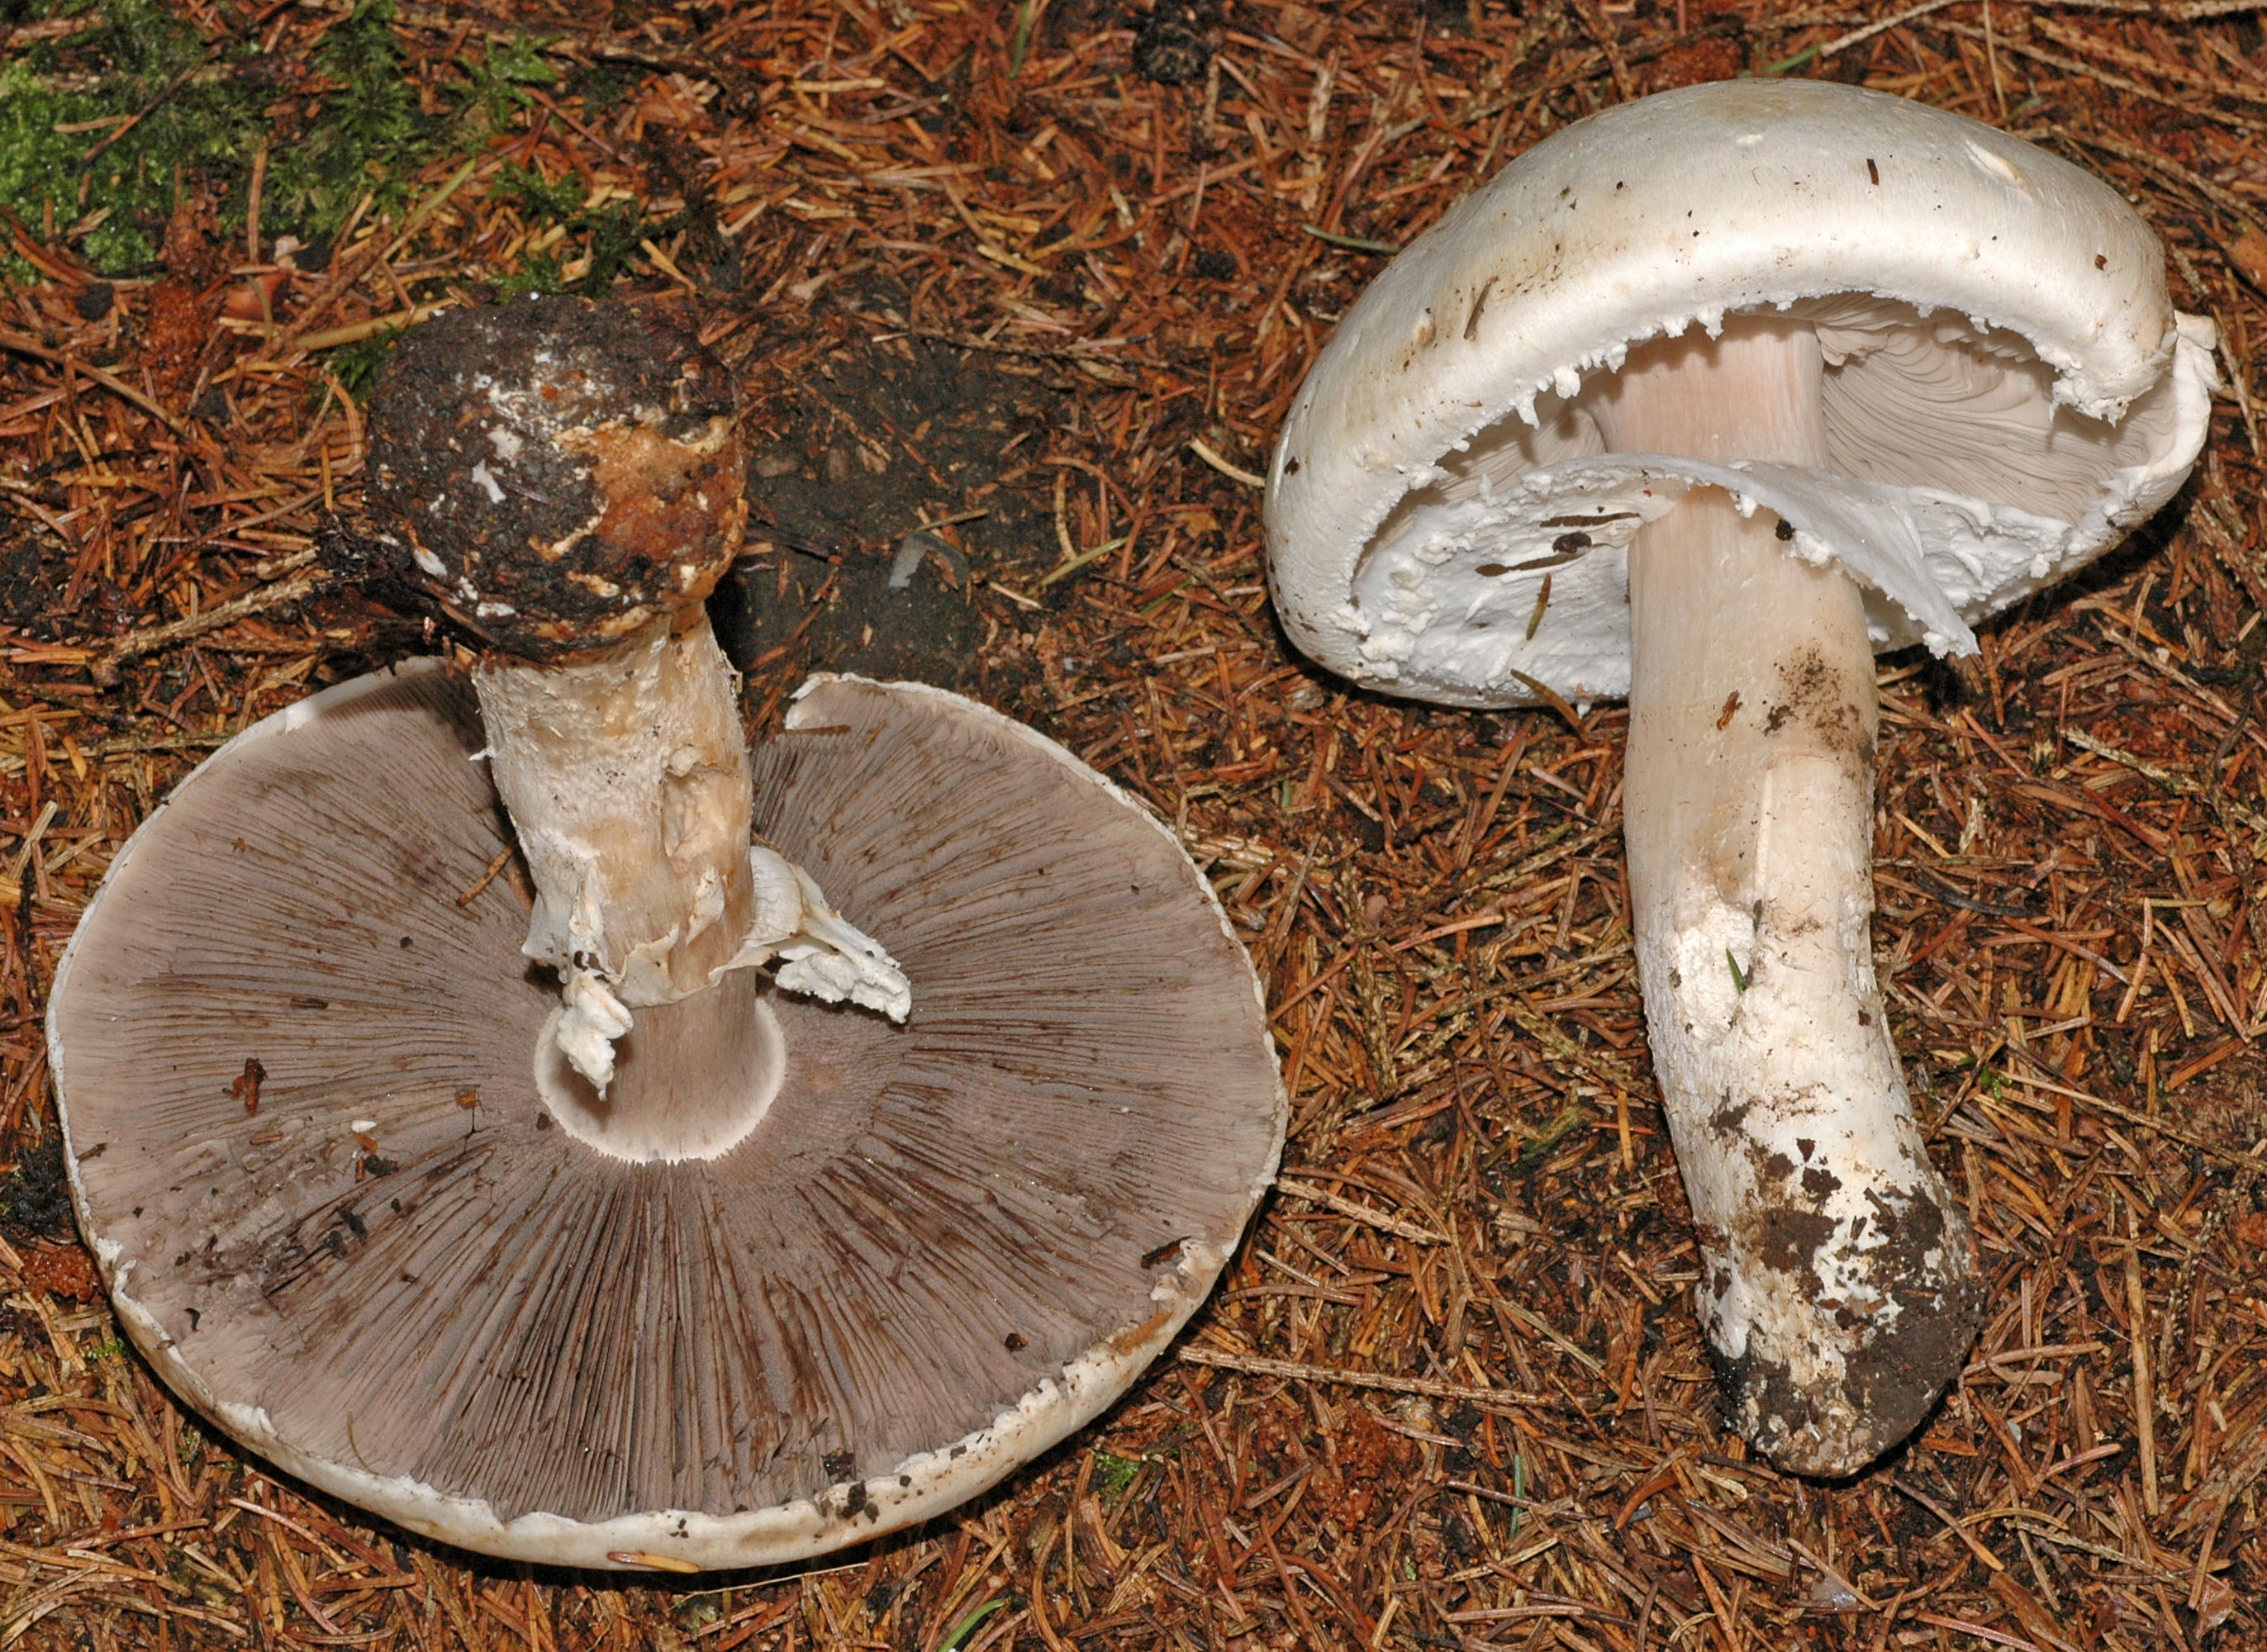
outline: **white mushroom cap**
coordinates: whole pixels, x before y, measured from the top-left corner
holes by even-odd
[[[1292,407],[1271,471],[1266,523],[1276,603],[1302,650],[1345,676],[1413,697],[1478,706],[1532,702],[1525,676],[1568,698],[1618,698],[1629,682],[1625,553],[1630,537],[1696,486],[1719,486],[1793,525],[1798,555],[1840,563],[1865,588],[1874,645],[1973,652],[1972,625],[2099,555],[2177,490],[2205,437],[2213,374],[2211,325],[2171,309],[2155,238],[2109,185],[2026,143],[1951,113],[1836,83],[1736,81],[1697,86],[1602,112],[1538,143],[1395,260],[1348,312]],[[1794,311],[1815,324],[1827,358],[1828,471],[1608,454],[1588,408],[1632,345],[1745,311]]]

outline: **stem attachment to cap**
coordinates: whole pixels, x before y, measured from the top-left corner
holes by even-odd
[[[851,1000],[902,1020],[911,1005],[907,982],[884,950],[837,913],[805,873],[752,837],[750,773],[734,676],[704,616],[679,632],[663,622],[613,647],[545,666],[492,659],[475,672],[494,782],[513,821],[537,895],[524,952],[559,973],[564,1006],[552,1035],[567,1059],[602,1095],[613,1073],[613,1042],[631,1031],[634,1011],[674,1003],[709,989],[724,972],[783,959],[779,984],[829,1001]]]
[[[511,817],[537,893],[525,952],[559,973],[563,1006],[550,1037],[601,1102],[636,1014],[707,993],[724,973],[781,958],[781,986],[905,1018],[910,989],[887,953],[835,911],[807,874],[751,837],[751,774],[735,676],[717,647],[702,604],[738,549],[745,520],[732,376],[723,362],[664,319],[626,307],[540,297],[453,312],[415,332],[394,354],[373,404],[365,521],[332,537],[331,556],[346,571],[432,605],[488,645],[475,675],[496,790]],[[659,1134],[634,1123],[632,1155],[718,1139],[716,1129],[687,1118]],[[692,1022],[681,1015],[644,1041],[650,1049],[678,1040]],[[664,1099],[668,1085],[642,1080],[640,1093]]]

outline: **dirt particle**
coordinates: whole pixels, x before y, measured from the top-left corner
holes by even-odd
[[[1815,1295],[1822,1287],[1815,1265],[1816,1254],[1831,1239],[1836,1224],[1832,1219],[1814,1211],[1767,1204],[1751,1216],[1754,1253],[1760,1263],[1774,1270],[1801,1276],[1806,1294]]]
[[[259,1110],[261,1085],[267,1075],[265,1068],[256,1057],[246,1057],[239,1076],[233,1079],[228,1086],[231,1094],[242,1101],[247,1115],[256,1115]]]
[[[1175,1239],[1146,1253],[1141,1259],[1142,1268],[1146,1270],[1173,1262],[1178,1256],[1184,1239]]]
[[[69,1183],[63,1163],[61,1137],[51,1134],[20,1158],[14,1170],[0,1186],[0,1232],[10,1239],[69,1239],[74,1232]]]
[[[1492,274],[1482,284],[1476,293],[1463,333],[1464,339],[1469,341],[1476,338],[1477,330],[1495,280]]]
[[[19,1251],[24,1281],[34,1289],[73,1302],[92,1302],[102,1295],[99,1276],[92,1258],[81,1246],[27,1243]]]
[[[1220,12],[1216,0],[1157,0],[1150,14],[1136,32],[1131,57],[1136,72],[1148,80],[1163,85],[1186,85],[1203,80],[1210,66],[1214,51],[1213,33]]]

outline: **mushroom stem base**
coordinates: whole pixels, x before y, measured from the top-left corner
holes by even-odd
[[[714,987],[675,1002],[635,1010],[629,1032],[614,1045],[614,1072],[603,1092],[572,1065],[554,1034],[563,1007],[546,1023],[534,1053],[536,1088],[551,1118],[571,1137],[605,1156],[632,1163],[671,1163],[718,1158],[741,1143],[760,1122],[781,1088],[786,1068],[785,1040],[767,999],[773,987],[765,974],[745,969],[727,972]]]
[[[1743,516],[1728,494],[1700,489],[1638,535],[1630,559],[1634,667],[1624,807],[1634,927],[1655,1071],[1704,1254],[1699,1308],[1742,1431],[1784,1468],[1827,1476],[1852,1473],[1909,1434],[1962,1367],[1982,1301],[1963,1210],[1928,1160],[1887,1027],[1870,950],[1872,778],[1877,714],[1870,648],[1859,591],[1842,574],[1789,557],[1769,512]],[[1735,365],[1764,378],[1756,399],[1740,379],[1698,391],[1720,408],[1766,403],[1759,454],[1804,441],[1803,344],[1815,364],[1816,341],[1745,339]]]

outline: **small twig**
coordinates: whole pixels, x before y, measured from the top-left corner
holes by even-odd
[[[1889,1476],[1889,1484],[1897,1490],[1918,1502],[1936,1517],[1969,1546],[1991,1571],[1998,1572],[2006,1570],[2005,1563],[1940,1503],[1899,1476]]]
[[[1560,715],[1574,733],[1584,739],[1589,738],[1581,716],[1562,695],[1537,678],[1515,669],[1508,672],[1533,693],[1540,702]]]
[[[1252,489],[1264,490],[1267,485],[1265,478],[1237,466],[1198,438],[1190,438],[1186,444],[1189,450],[1208,466],[1226,477]]]
[[[107,686],[116,683],[120,667],[128,661],[172,647],[247,617],[301,600],[327,583],[328,574],[319,569],[311,569],[194,615],[137,632],[118,639],[90,662],[89,670],[97,683]]]
[[[1606,61],[1618,93],[1624,101],[1632,100],[1641,95],[1618,44],[1615,25],[1601,12],[1596,0],[1571,0],[1572,8],[1586,32],[1591,35]],[[1936,0],[1936,4],[1951,4],[1953,0]]]
[[[517,848],[516,844],[507,844],[488,865],[480,878],[455,899],[455,903],[459,910],[466,909],[492,883],[509,864]]]
[[[452,306],[454,299],[444,299],[305,336],[292,341],[293,349],[312,353],[361,340],[391,328],[406,330]]]
[[[1446,1236],[1289,1176],[1279,1176],[1276,1186],[1286,1195],[1320,1206],[1376,1229],[1422,1244],[1435,1245],[1448,1243]]]
[[[297,325],[302,328],[328,310],[374,268],[382,266],[409,241],[428,217],[469,180],[482,164],[481,157],[465,162],[442,186],[411,209],[395,234],[389,240],[382,228],[370,236],[366,252],[350,264],[343,264],[304,307]],[[345,342],[365,335],[335,328],[331,334],[289,333],[274,340],[268,349],[271,358],[310,347],[308,340]],[[412,306],[412,319],[422,319],[414,312],[423,306]],[[503,157],[496,157],[493,165],[501,166]]]
[[[1187,1345],[1176,1351],[1183,1363],[1232,1371],[1249,1375],[1337,1385],[1371,1390],[1495,1405],[1558,1407],[1565,1403],[1555,1396],[1526,1391],[1457,1385],[1429,1379],[1352,1371],[1231,1353],[1199,1345]]]
[[[2124,1268],[2131,1324],[2130,1343],[2132,1385],[2132,1407],[2139,1441],[2138,1465],[2144,1505],[2152,1519],[2160,1514],[2154,1412],[2155,1399],[2147,1329],[2148,1299],[2139,1261],[2141,1236],[2137,1207],[2130,1190],[2125,1198],[2127,1237]]]
[[[141,391],[104,369],[59,351],[53,350],[24,335],[0,329],[0,348],[42,360],[83,375],[154,416],[185,441],[192,436],[189,426]]]
[[[1059,564],[1037,581],[1037,588],[1045,589],[1108,553],[1127,544],[1127,537],[1120,536]]]
[[[1961,892],[1948,879],[1916,866],[1915,872],[1928,878],[1934,888],[1920,892],[1925,895],[1960,909],[2008,920],[2028,920],[2031,915],[2026,909],[1981,901]]]
[[[2083,131],[2059,123],[2049,127],[2047,131],[2070,143],[2110,154],[2190,189],[2236,220],[2243,227],[2256,226],[2258,210],[2233,192],[2162,155],[2103,133]]]
[[[173,98],[193,76],[206,66],[202,60],[180,69],[141,106],[80,157],[74,169],[83,173],[143,120]]]
[[[1881,1603],[1871,1598],[1839,1570],[1828,1563],[1799,1540],[1790,1538],[1787,1541],[1787,1547],[1803,1561],[1845,1590],[1860,1606],[1868,1611],[1881,1611]]]
[[[1402,250],[1399,245],[1353,236],[1326,230],[1312,224],[1302,224],[1301,228],[1305,233],[1327,245],[1345,249],[1390,257],[1398,253]]]

